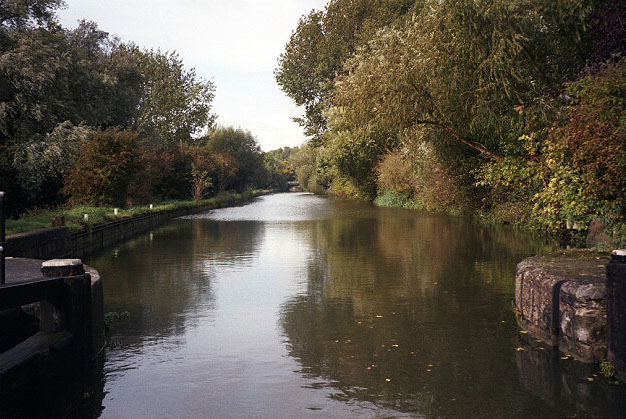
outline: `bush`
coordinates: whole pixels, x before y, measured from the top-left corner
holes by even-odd
[[[545,186],[535,197],[535,216],[551,230],[557,232],[567,220],[585,227],[595,218],[600,218],[614,228],[623,225],[626,212],[626,120],[626,59],[607,64],[601,71],[571,84],[566,92],[574,98],[567,123],[555,126],[547,138],[543,155],[540,175],[545,180]]]
[[[163,146],[147,146],[141,148],[138,160],[138,169],[129,185],[128,200],[129,204],[145,204],[169,200],[183,200],[190,198],[191,180],[191,162],[189,156],[182,153],[177,149],[169,149]]]
[[[139,147],[140,143],[138,135],[135,131],[112,129],[94,131],[86,146],[82,149],[74,166],[66,177],[63,192],[69,196],[71,204],[112,205],[122,207],[126,205],[129,184],[138,166],[140,152]]]
[[[398,151],[394,151],[385,155],[377,168],[377,183],[379,190],[391,191],[398,195],[403,196],[408,198],[412,197],[415,189],[415,177],[413,169],[410,162],[402,152]]]

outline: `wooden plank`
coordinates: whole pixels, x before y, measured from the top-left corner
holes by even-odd
[[[72,336],[68,331],[54,333],[37,333],[14,347],[0,354],[0,376],[5,375],[13,369],[21,366],[40,355],[44,354],[52,349],[57,351],[71,343]]]
[[[0,310],[12,308],[41,301],[47,301],[52,303],[56,303],[60,302],[62,294],[63,278],[42,278],[32,280],[10,283],[0,286]]]

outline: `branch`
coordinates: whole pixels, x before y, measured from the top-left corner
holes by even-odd
[[[453,137],[463,144],[481,153],[482,157],[490,158],[494,159],[498,161],[502,161],[503,157],[488,150],[485,146],[474,140],[468,137],[466,137],[460,134],[454,129],[449,126],[436,121],[428,120],[415,120],[414,123],[416,124],[429,125],[436,127],[445,131],[453,135]]]

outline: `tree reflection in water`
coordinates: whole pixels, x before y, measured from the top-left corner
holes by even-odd
[[[327,386],[338,389],[331,397],[350,402],[366,401],[402,412],[432,416],[466,416],[470,412],[473,417],[529,417],[542,406],[533,396],[519,387],[515,362],[513,314],[510,305],[515,264],[524,256],[537,250],[541,245],[511,230],[487,228],[471,224],[466,220],[422,214],[418,217],[395,212],[381,211],[378,217],[318,221],[312,226],[311,247],[318,250],[319,256],[311,259],[307,273],[308,291],[287,301],[282,308],[280,321],[286,337],[289,354],[301,364],[300,373],[311,380],[313,386]]]

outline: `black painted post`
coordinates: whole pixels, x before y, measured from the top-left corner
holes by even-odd
[[[0,192],[0,285],[5,284],[6,279],[5,276],[5,253],[6,241],[5,218],[5,192]]]
[[[617,376],[621,381],[626,382],[626,250],[616,250],[612,252],[611,259],[607,267],[607,312],[608,334],[608,359],[616,369]]]

